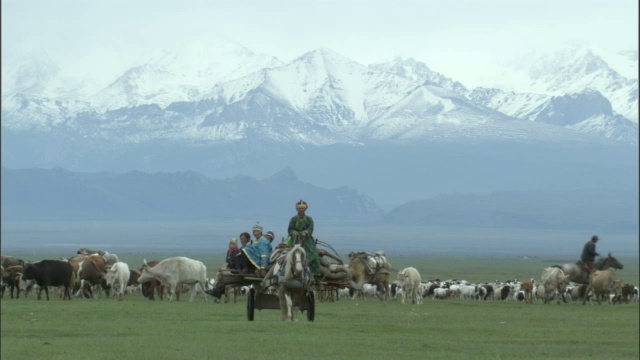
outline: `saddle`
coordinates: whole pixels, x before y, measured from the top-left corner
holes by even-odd
[[[391,267],[387,261],[385,255],[384,251],[379,251],[373,254],[365,252],[353,252],[349,255],[352,259],[357,258],[365,265],[365,269],[368,274],[373,275],[380,273],[390,273]]]
[[[579,259],[576,263],[582,270],[588,274],[590,274],[592,270],[592,268],[591,267],[580,260]]]

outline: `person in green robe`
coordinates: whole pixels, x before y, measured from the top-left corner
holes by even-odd
[[[297,215],[291,218],[288,228],[289,239],[286,244],[290,247],[299,242],[305,250],[310,272],[315,275],[321,275],[319,258],[315,240],[313,236],[314,224],[313,219],[305,213],[308,207],[307,203],[303,200],[299,200],[296,204]]]

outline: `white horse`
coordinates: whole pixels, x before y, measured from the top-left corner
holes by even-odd
[[[296,245],[287,252],[284,268],[279,274],[278,294],[283,321],[291,321],[298,320],[294,314],[299,311],[301,302],[307,293],[306,289],[308,288],[311,278],[306,263],[306,254],[304,249],[299,244]]]

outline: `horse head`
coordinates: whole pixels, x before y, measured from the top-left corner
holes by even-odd
[[[606,269],[610,267],[612,268],[619,269],[623,269],[623,264],[609,253],[607,257],[603,259],[601,259],[603,267],[602,269]]]
[[[285,280],[296,278],[302,278],[304,274],[304,262],[306,258],[306,254],[304,249],[297,243],[287,254],[286,261],[285,276]]]

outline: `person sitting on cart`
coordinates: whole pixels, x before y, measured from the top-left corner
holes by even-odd
[[[242,250],[249,262],[247,271],[242,273],[247,273],[256,270],[260,270],[260,275],[264,277],[266,275],[272,251],[271,243],[263,234],[263,227],[259,224],[253,225],[253,234],[255,238],[253,245],[244,247]]]
[[[264,236],[268,239],[271,244],[272,244],[275,237],[275,235],[273,231],[269,230]]]
[[[247,247],[251,247],[251,236],[248,232],[244,232],[239,235],[241,246],[236,256],[235,270],[232,270],[233,273],[237,273],[246,274],[250,271],[250,262],[244,251]]]
[[[303,200],[299,200],[296,204],[297,215],[291,218],[288,228],[288,232],[289,236],[287,244],[290,247],[299,242],[305,250],[310,272],[314,275],[321,275],[319,258],[315,240],[313,237],[314,223],[312,218],[305,213],[309,205]]]
[[[237,238],[231,238],[229,242],[228,248],[226,256],[226,268],[229,269],[236,269],[237,257],[240,252],[240,248],[238,246],[238,242]]]

